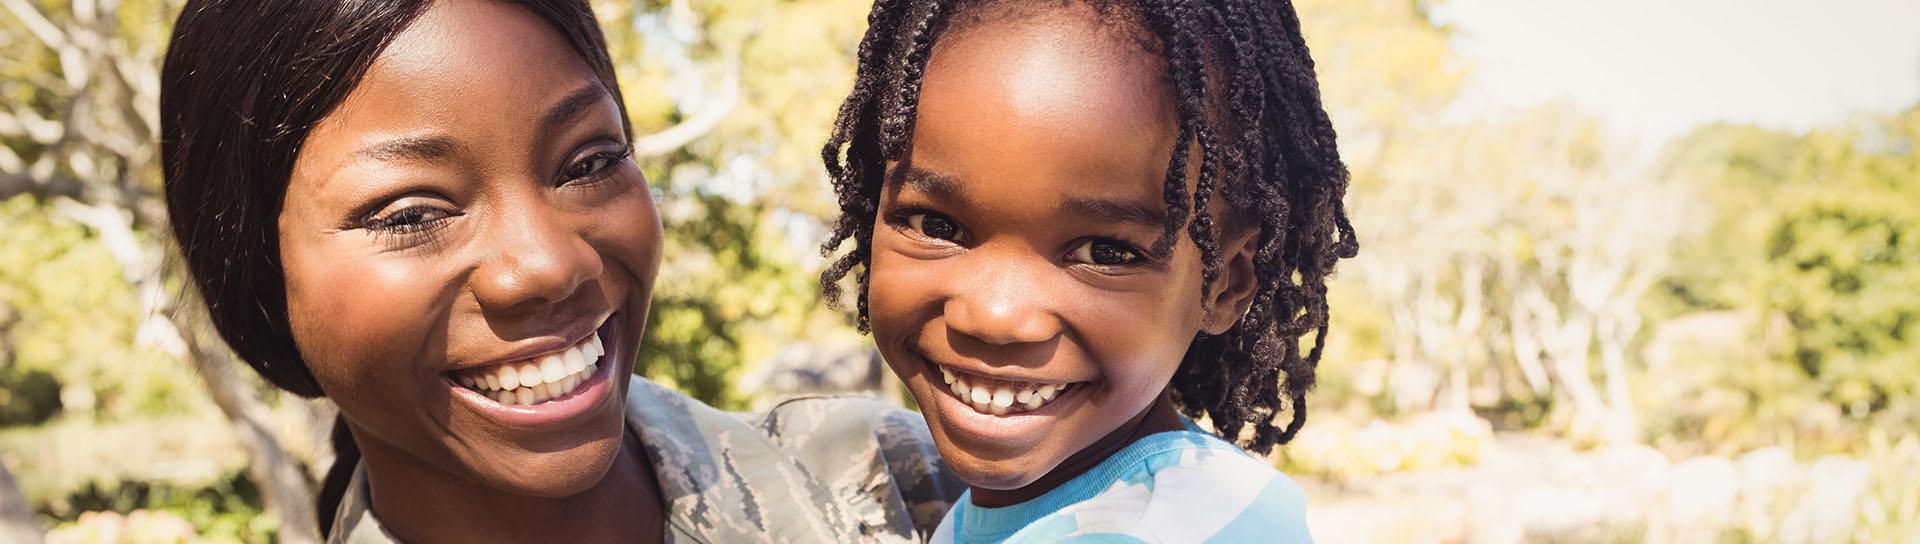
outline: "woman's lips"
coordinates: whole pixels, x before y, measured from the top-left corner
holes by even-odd
[[[454,395],[476,412],[509,425],[521,427],[539,427],[566,421],[594,410],[612,396],[614,360],[607,352],[618,344],[617,330],[620,318],[615,314],[586,339],[560,352],[547,354],[528,360],[448,373],[445,378]]]
[[[560,399],[572,394],[594,374],[605,351],[597,330],[587,338],[564,350],[521,362],[457,371],[451,375],[452,380],[466,388],[480,393],[502,404],[534,405]]]

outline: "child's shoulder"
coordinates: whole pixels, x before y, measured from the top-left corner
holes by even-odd
[[[1033,535],[1036,542],[1060,540],[1127,541],[1310,542],[1305,523],[1306,495],[1294,481],[1265,462],[1216,437],[1196,430],[1152,435],[1135,446],[1136,455],[1116,481],[1091,499],[1070,506],[1031,527],[1052,535]]]

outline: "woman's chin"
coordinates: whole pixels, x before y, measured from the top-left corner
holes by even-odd
[[[575,410],[583,412],[544,426],[523,427],[506,425],[489,418],[464,418],[456,420],[453,435],[460,437],[448,445],[455,449],[458,466],[449,467],[449,472],[466,477],[482,485],[515,495],[554,498],[570,496],[589,489],[604,478],[612,464],[622,453],[627,427],[624,406],[626,384],[609,379],[596,378],[594,387],[582,386],[592,393],[566,402],[591,401]]]
[[[549,498],[561,498],[576,495],[592,488],[604,479],[621,450],[621,436],[616,434],[610,438],[582,443],[574,447],[558,451],[540,451],[518,450],[497,456],[492,461],[457,470],[465,470],[483,485],[514,495]]]

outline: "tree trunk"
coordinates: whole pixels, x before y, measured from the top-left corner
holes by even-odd
[[[33,516],[33,510],[19,490],[13,478],[5,465],[4,458],[0,458],[0,542],[23,544],[37,544],[43,540]]]
[[[311,544],[319,542],[313,502],[315,495],[308,481],[308,476],[286,451],[268,427],[268,408],[250,392],[251,387],[234,372],[235,363],[222,346],[207,347],[207,342],[190,333],[183,334],[189,349],[188,361],[205,381],[209,394],[232,426],[235,437],[248,452],[248,475],[260,489],[265,508],[279,523],[279,541],[291,544]],[[199,308],[183,304],[173,313],[175,326],[183,331],[194,331],[195,325],[207,322],[183,311],[186,307]]]

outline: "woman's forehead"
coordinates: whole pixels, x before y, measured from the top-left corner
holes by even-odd
[[[394,39],[369,69],[352,93],[315,127],[303,149],[297,172],[325,175],[363,160],[389,158],[396,154],[378,152],[391,142],[411,139],[424,144],[407,147],[401,158],[427,151],[454,152],[499,144],[519,146],[541,129],[540,120],[552,106],[599,84],[597,77],[557,30],[533,13],[502,2],[467,0],[440,1]]]

